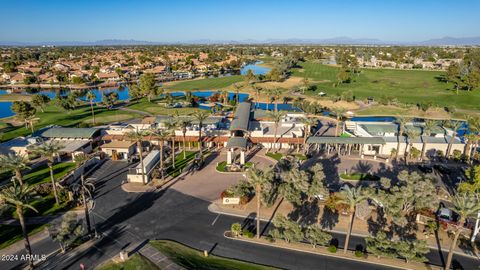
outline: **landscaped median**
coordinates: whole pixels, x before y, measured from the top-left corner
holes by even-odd
[[[253,233],[234,233],[231,231],[227,231],[223,234],[226,238],[238,241],[241,241],[290,250],[315,254],[322,256],[326,256],[367,263],[403,269],[416,270],[428,270],[443,269],[443,268],[425,264],[424,263],[410,262],[406,263],[404,260],[389,258],[379,258],[362,252],[354,251],[348,251],[345,255],[342,251],[338,251],[336,247],[332,246],[323,246],[317,245],[314,247],[310,244],[299,242],[287,242],[283,240],[262,237],[259,239],[255,238]]]
[[[380,177],[367,173],[354,173],[346,174],[348,173],[343,173],[341,174],[340,175],[340,179],[343,181],[376,181],[380,180]]]

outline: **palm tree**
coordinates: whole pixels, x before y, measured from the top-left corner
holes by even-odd
[[[84,209],[85,216],[87,229],[88,234],[91,234],[92,230],[91,229],[91,225],[89,215],[89,211],[87,203],[87,195],[92,201],[93,199],[93,194],[92,194],[95,188],[94,181],[91,179],[84,180],[84,176],[82,173],[79,183],[74,183],[71,185],[71,189],[73,193],[80,196],[81,198]]]
[[[23,185],[23,179],[22,170],[29,169],[28,163],[28,159],[23,155],[7,154],[9,155],[0,155],[0,165],[2,169],[15,172],[15,179],[20,183],[18,184]]]
[[[269,169],[263,171],[254,167],[247,171],[247,180],[255,189],[255,196],[257,200],[256,226],[256,232],[257,238],[260,238],[260,213],[261,197],[263,186],[271,181],[273,177],[272,171]]]
[[[224,90],[220,92],[220,94],[222,97],[223,105],[227,105],[228,103],[229,92],[225,90]]]
[[[256,106],[257,104],[256,108],[258,108],[258,104],[260,100],[260,93],[262,90],[262,88],[257,86],[254,86],[254,89],[256,93]]]
[[[95,118],[94,110],[93,106],[93,102],[96,98],[96,95],[92,92],[94,91],[88,91],[88,93],[86,95],[86,100],[88,100],[90,104],[93,121],[93,125],[94,124],[96,123]]]
[[[465,156],[467,157],[467,161],[470,161],[472,152],[472,149],[476,149],[478,144],[480,129],[480,117],[475,117],[471,116],[467,118],[468,128],[469,126],[470,133],[466,135],[467,140],[467,144],[465,148]]]
[[[269,111],[268,114],[269,118],[271,118],[274,123],[274,138],[273,147],[275,151],[277,151],[276,149],[277,137],[278,127],[280,122],[284,117],[286,115],[284,111],[280,111],[274,110],[276,111]]]
[[[448,146],[447,150],[445,154],[445,157],[449,157],[452,149],[453,144],[457,135],[457,132],[460,127],[461,127],[462,123],[462,122],[459,121],[449,120],[444,122],[443,126],[448,128],[452,129],[452,135],[450,140]]]
[[[458,193],[451,197],[454,212],[458,213],[458,222],[454,225],[456,229],[455,232],[454,238],[451,244],[448,255],[447,260],[445,267],[446,270],[450,269],[451,264],[454,250],[457,245],[457,241],[460,235],[464,230],[463,226],[465,222],[467,217],[476,217],[480,210],[480,203],[477,195],[470,193]]]
[[[423,127],[422,134],[423,139],[422,140],[423,142],[421,155],[421,159],[424,160],[426,149],[427,140],[425,139],[431,136],[433,130],[437,125],[436,121],[427,119],[426,121],[425,119],[425,126]]]
[[[28,208],[38,213],[38,211],[30,204],[32,197],[33,190],[31,186],[25,185],[17,185],[14,181],[13,185],[0,191],[0,200],[1,202],[15,207],[18,218],[21,226],[24,239],[24,244],[28,255],[32,256],[32,252],[24,218],[24,209]],[[33,260],[29,260],[29,265],[30,269],[33,269]]]
[[[308,117],[306,118],[304,118],[303,123],[305,126],[304,139],[303,146],[304,154],[305,154],[307,149],[306,145],[308,137],[310,136],[310,132],[312,127],[317,124],[317,120],[316,118]]]
[[[144,137],[148,135],[148,133],[144,131],[136,129],[135,131],[131,131],[127,133],[126,134],[127,138],[128,138],[133,141],[136,142],[139,152],[141,168],[142,182],[144,184],[146,184],[145,176],[145,172],[143,158],[143,151],[142,144]]]
[[[182,119],[184,120],[179,121],[179,127],[181,128],[182,132],[183,150],[183,154],[184,160],[186,157],[186,134],[188,126],[192,125],[191,124],[191,120],[186,119]]]
[[[203,123],[209,116],[209,112],[205,111],[196,111],[193,115],[193,116],[199,123],[199,130],[198,141],[199,145],[200,157],[203,157],[203,153],[202,136],[202,129]]]
[[[279,97],[282,92],[278,89],[273,89],[271,92],[273,96],[275,106],[275,110],[278,110],[278,101]]]
[[[339,136],[338,132],[338,128],[341,120],[343,117],[344,112],[345,114],[345,109],[337,107],[333,107],[335,108],[332,108],[332,111],[335,115],[337,121],[335,129],[335,136]]]
[[[354,188],[350,188],[347,184],[341,188],[339,200],[338,199],[337,204],[343,204],[348,206],[349,212],[349,222],[347,234],[344,247],[344,254],[347,252],[350,238],[353,226],[354,218],[355,218],[356,206],[360,203],[367,199],[367,195],[363,192],[361,186]]]
[[[57,188],[55,178],[54,180],[53,166],[55,162],[55,157],[59,156],[59,151],[65,147],[59,143],[60,142],[54,140],[50,140],[38,146],[33,149],[33,152],[38,154],[42,157],[47,159],[47,164],[49,168],[50,172],[50,176],[55,199],[57,205],[59,204],[59,200],[57,192]]]
[[[172,167],[175,168],[175,132],[178,126],[178,116],[173,118],[175,120],[173,120],[166,122],[166,128],[169,132],[171,141],[172,142],[171,149]]]
[[[398,160],[398,155],[400,151],[400,148],[401,138],[403,135],[405,128],[406,124],[410,121],[410,118],[400,116],[396,118],[395,122],[397,123],[398,127],[398,131],[397,142],[397,150],[395,153],[395,160]]]
[[[158,129],[150,129],[149,134],[157,140],[159,141],[160,155],[160,164],[161,178],[163,181],[164,177],[164,163],[163,152],[165,140],[166,142],[170,136],[170,132],[168,130]]]
[[[234,103],[238,104],[239,102],[239,88],[240,88],[235,82],[234,85],[235,91],[236,97],[235,95],[236,100],[235,100],[236,102]]]
[[[419,131],[418,131],[412,127],[412,129],[408,129],[407,128],[406,133],[408,140],[408,149],[406,149],[405,154],[405,162],[408,166],[408,155],[413,146],[414,140],[418,138],[420,135]]]

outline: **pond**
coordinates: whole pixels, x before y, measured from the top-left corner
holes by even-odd
[[[245,75],[248,71],[248,70],[252,70],[252,72],[256,75],[264,75],[268,73],[271,69],[266,67],[260,66],[258,66],[264,62],[260,61],[257,61],[257,62],[245,65],[240,69],[240,73],[241,75]]]

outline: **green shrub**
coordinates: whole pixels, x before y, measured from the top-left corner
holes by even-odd
[[[231,232],[237,236],[238,235],[241,233],[241,224],[239,223],[233,223],[231,226]]]
[[[254,233],[250,231],[246,230],[243,230],[242,235],[249,238],[253,238],[254,237]]]
[[[363,257],[364,256],[364,252],[361,250],[356,250],[354,254],[355,254],[356,257]]]
[[[337,251],[337,247],[335,245],[331,245],[328,247],[328,251],[332,253],[336,253]]]

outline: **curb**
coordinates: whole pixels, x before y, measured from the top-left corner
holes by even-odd
[[[230,239],[235,241],[239,241],[266,246],[283,249],[289,250],[306,253],[312,254],[320,256],[324,256],[353,261],[370,264],[385,266],[391,268],[401,269],[408,270],[415,270],[415,268],[408,268],[404,267],[394,266],[387,264],[378,262],[374,262],[366,260],[357,259],[348,257],[338,256],[334,255],[334,253],[330,254],[324,253],[319,253],[307,250],[304,250],[292,247],[279,246],[272,244],[265,243],[253,241],[250,241],[245,239],[229,237],[224,234],[225,239]],[[434,266],[432,267],[430,264],[431,268],[429,269],[434,269],[433,267],[437,267],[438,266]],[[443,269],[439,267],[438,267],[438,269]]]
[[[211,212],[216,214],[220,214],[224,215],[237,217],[242,218],[246,218],[247,216],[240,214],[231,213],[222,211],[223,210],[218,210],[218,206],[215,205],[215,203],[211,203],[208,207],[207,209]],[[454,251],[454,254],[457,255],[470,258],[476,259],[480,259],[478,256],[469,254],[461,253],[457,252],[459,251]],[[345,235],[344,231],[325,229],[325,231]],[[360,237],[365,238],[363,237],[369,236],[368,235],[356,233],[352,232],[351,235],[353,236]],[[271,219],[261,218],[259,219],[264,222],[269,222],[270,220]],[[439,249],[435,246],[431,246],[430,244],[429,248],[433,250],[437,250]],[[444,249],[442,247],[442,251],[447,251],[448,247]]]

